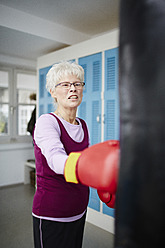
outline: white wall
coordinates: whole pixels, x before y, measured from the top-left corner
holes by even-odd
[[[24,144],[21,143],[17,144],[6,144],[0,145],[0,186],[5,186],[14,184],[23,183],[24,181],[24,165],[27,159],[34,159],[34,156],[33,147],[32,143],[28,144]]]

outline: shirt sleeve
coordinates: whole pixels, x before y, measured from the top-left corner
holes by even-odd
[[[64,169],[65,163],[68,157],[68,156],[65,151],[64,147],[61,141],[60,140],[60,129],[57,120],[50,115],[46,114],[41,116],[40,116],[36,122],[36,125],[34,133],[34,139],[37,145],[41,150],[42,153],[45,157],[49,166],[55,173],[60,174],[64,174]]]

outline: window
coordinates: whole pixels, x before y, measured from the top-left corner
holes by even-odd
[[[0,68],[0,143],[11,142],[27,142],[31,140],[30,134],[27,130],[27,124],[31,117],[32,112],[36,105],[36,99],[33,97],[36,96],[36,88],[37,84],[36,79],[36,73],[34,72],[20,70]]]
[[[9,83],[9,75],[8,71],[0,71],[0,134],[4,136],[9,134]]]
[[[18,114],[17,118],[18,122],[17,124],[18,131],[17,129],[18,135],[30,135],[29,131],[28,133],[27,130],[27,126],[29,119],[30,121],[31,114],[35,107],[35,102],[36,100],[34,95],[33,99],[31,96],[36,94],[35,90],[34,89],[36,83],[36,79],[35,75],[25,74],[26,73],[17,72],[17,81],[16,79],[17,84],[16,88],[17,90],[17,94]]]

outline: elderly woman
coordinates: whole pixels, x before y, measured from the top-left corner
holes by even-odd
[[[62,62],[53,66],[49,71],[47,75],[47,80],[46,87],[55,101],[57,105],[55,112],[42,115],[37,120],[34,132],[34,149],[36,161],[37,187],[33,202],[33,208],[32,212],[33,216],[34,243],[36,248],[56,248],[78,248],[82,247],[82,242],[87,206],[89,198],[89,187],[84,185],[66,182],[64,175],[64,168],[69,154],[72,152],[82,151],[89,146],[89,135],[86,123],[81,119],[76,117],[77,108],[81,103],[83,95],[84,82],[84,71],[82,67],[76,63]]]

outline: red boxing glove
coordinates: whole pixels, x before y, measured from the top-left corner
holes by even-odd
[[[100,190],[97,190],[97,192],[101,201],[105,203],[108,207],[113,208],[114,208],[115,204],[115,197],[116,199],[115,194],[111,194],[108,192]]]
[[[65,178],[67,182],[77,183],[81,183],[83,184],[97,189],[104,190],[112,194],[116,193],[118,173],[119,155],[119,141],[111,140],[94,145],[90,147],[79,153],[70,153],[65,165],[64,174]]]

